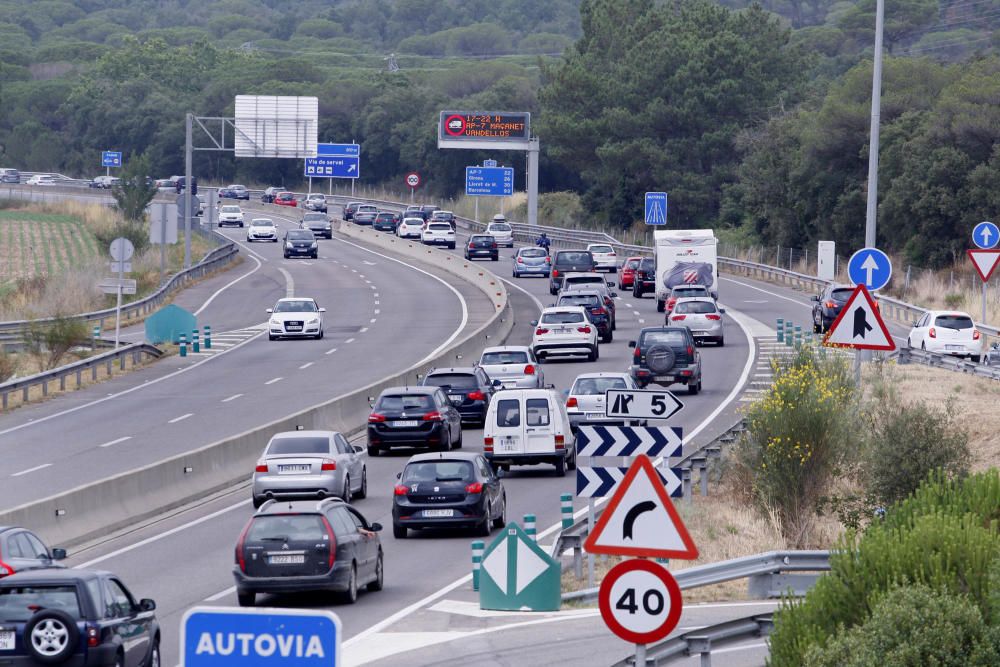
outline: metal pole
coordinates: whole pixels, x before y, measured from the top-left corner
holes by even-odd
[[[646,644],[636,644],[635,661],[635,665],[638,667],[645,667],[646,663]]]
[[[184,268],[191,268],[191,229],[192,189],[193,153],[192,136],[193,114],[187,112],[186,117],[185,167],[184,229],[185,237]]]
[[[475,202],[475,211],[474,218],[477,223],[479,222],[479,197],[477,196],[474,198]]]
[[[333,179],[331,178],[332,179],[328,179],[328,194],[332,196],[332,185]],[[352,182],[353,184],[353,180],[352,178]]]
[[[118,284],[117,291],[116,314],[115,339],[115,349],[117,350],[119,346],[120,322],[120,316],[122,301],[122,288],[124,261],[123,259],[118,261]]]
[[[539,155],[540,143],[538,138],[534,138],[529,141],[528,158],[528,190],[527,194],[528,198],[527,204],[528,224],[533,225],[538,225],[538,187]]]
[[[313,177],[309,175],[308,190],[308,195],[311,195],[312,193]]]
[[[866,213],[865,246],[874,248],[876,244],[876,221],[877,203],[880,114],[884,17],[884,0],[877,0],[876,7],[876,26],[872,94],[867,202]]]
[[[351,181],[351,195],[352,199],[354,198],[355,194],[355,183],[356,179],[352,178]]]
[[[587,574],[588,587],[593,587],[595,574],[594,575],[595,561],[594,554],[588,552],[587,561],[588,576]],[[593,498],[588,498],[588,534],[592,534],[595,520],[595,504]]]
[[[984,325],[986,322],[987,292],[987,282],[983,282],[982,287],[982,317],[981,321]]]
[[[168,223],[168,206],[164,202],[157,205],[161,228],[160,232],[160,279],[159,284],[162,286],[165,280],[166,256],[166,227]]]
[[[411,187],[410,202],[411,206],[414,202],[414,188]]]

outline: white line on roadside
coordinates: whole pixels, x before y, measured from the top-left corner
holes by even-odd
[[[375,299],[379,298],[379,294],[377,291],[373,296]],[[373,289],[375,289],[374,286]]]
[[[507,279],[497,276],[501,281],[513,287],[528,296],[536,305],[540,313],[544,308],[541,301],[532,294],[520,286],[513,282]]]
[[[12,477],[17,477],[31,473],[49,467],[53,465],[52,463],[43,464],[9,475]]]
[[[336,352],[337,352],[337,348],[332,348],[325,353],[326,355],[330,355]]]
[[[376,322],[376,318],[372,318],[371,320],[370,318],[370,323],[374,323]]]
[[[353,337],[346,340],[345,343],[351,343],[355,341],[355,337],[354,339]]]
[[[257,258],[251,256],[251,259],[256,262],[256,266],[246,273],[234,279],[214,292],[193,314],[197,316],[208,307],[217,296],[230,287],[259,270],[262,266],[261,261]]]
[[[280,267],[278,269],[282,274],[285,279],[286,283],[286,299],[294,296],[295,283],[293,278],[289,272],[285,269]]]
[[[376,309],[378,308],[374,309],[374,314],[380,314],[380,309]]]
[[[359,333],[364,333],[368,331],[369,329],[369,327],[362,327],[359,331]]]
[[[298,367],[301,371],[302,370],[306,369],[314,364],[314,362],[308,362]]]
[[[170,420],[166,423],[173,424],[182,421],[192,416],[195,413],[187,413],[185,414]]]
[[[366,260],[363,260],[363,263],[370,266],[374,266],[378,264],[375,262],[370,262]]]
[[[280,381],[284,378],[282,377],[277,377],[272,379],[265,382],[264,384],[266,385],[270,385]]]
[[[234,400],[243,396],[242,392],[221,400],[223,401],[220,401],[224,403],[230,402]]]
[[[98,446],[101,448],[106,448],[130,440],[133,436],[124,436],[108,442],[102,444]]]
[[[204,601],[209,602],[213,602],[223,598],[236,592],[236,586],[231,586],[231,587],[210,596],[204,599]]]

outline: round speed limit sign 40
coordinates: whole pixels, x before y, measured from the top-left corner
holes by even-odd
[[[614,634],[626,641],[637,644],[648,644],[665,638],[678,625],[683,605],[680,588],[674,578],[660,563],[644,560],[630,560],[617,564],[604,578],[599,589],[599,607],[605,623]]]

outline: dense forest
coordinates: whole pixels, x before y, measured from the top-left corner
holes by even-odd
[[[327,0],[0,0],[0,166],[92,176],[103,148],[147,155],[157,178],[181,171],[184,114],[231,115],[235,94],[312,94],[320,99],[320,140],[361,143],[364,181],[397,183],[411,169],[424,175],[428,194],[451,195],[461,189],[464,166],[488,156],[472,151],[438,151],[434,134],[437,112],[445,108],[530,111],[542,146],[542,190],[577,192],[592,220],[628,227],[640,217],[642,191],[665,189],[671,193],[670,226],[728,226],[758,242],[800,246],[825,236],[855,246],[863,236],[874,1],[768,0],[760,4],[737,0]],[[964,247],[971,223],[995,215],[1000,182],[1000,67],[993,30],[1000,20],[1000,0],[887,0],[879,242],[924,265],[947,263]],[[197,154],[196,171],[211,179],[295,185],[302,181],[299,161],[234,159],[230,154]],[[523,173],[524,155],[498,153],[493,156]]]

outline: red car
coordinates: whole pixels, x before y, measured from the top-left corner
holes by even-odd
[[[641,261],[641,257],[635,256],[626,259],[619,269],[618,282],[619,289],[623,289],[632,288],[634,283],[635,271]]]
[[[286,192],[281,192],[276,195],[273,204],[281,206],[297,207],[298,203],[292,192]]]

